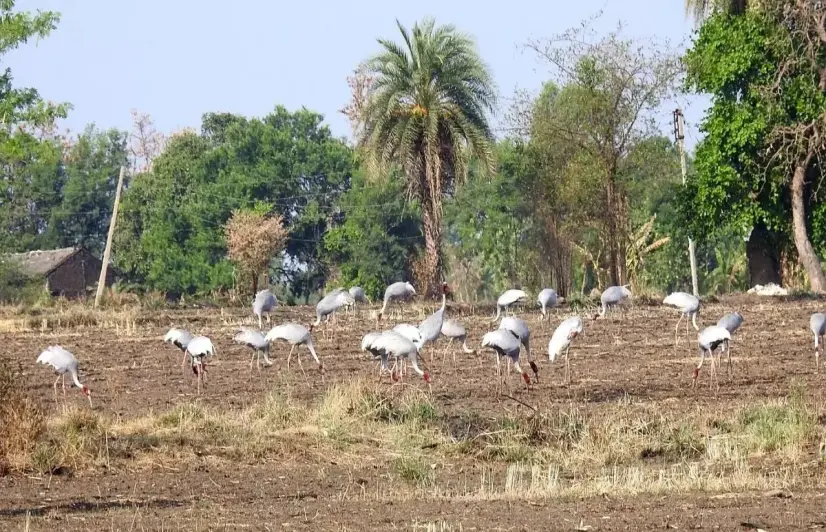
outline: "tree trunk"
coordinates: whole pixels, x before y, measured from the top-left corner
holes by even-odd
[[[618,234],[616,220],[616,214],[615,195],[613,181],[613,176],[609,176],[607,187],[607,208],[606,210],[608,235],[609,261],[609,275],[611,285],[620,285],[618,262],[619,260],[618,245]]]
[[[749,286],[752,287],[758,284],[763,285],[770,283],[781,285],[780,260],[777,237],[762,222],[755,225],[746,244],[746,251],[749,273]]]
[[[806,271],[809,278],[810,287],[813,292],[820,293],[826,292],[826,278],[819,260],[810,241],[807,230],[804,196],[805,178],[806,171],[813,155],[811,151],[802,163],[798,164],[795,168],[792,181],[792,212],[794,240],[800,262]]]
[[[253,283],[252,282],[253,293],[252,291],[253,296],[258,293],[259,278],[259,274],[255,271],[252,275]]]
[[[424,277],[421,281],[426,285],[422,287],[422,292],[428,296],[436,296],[439,292],[440,284],[442,276],[442,266],[440,245],[441,241],[441,226],[439,213],[435,213],[431,202],[423,202],[422,209],[422,217],[425,241],[425,250],[426,254],[425,263],[425,273]]]

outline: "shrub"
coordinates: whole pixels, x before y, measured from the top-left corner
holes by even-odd
[[[39,440],[45,429],[45,419],[43,413],[30,399],[24,391],[21,380],[22,371],[19,365],[15,366],[5,358],[0,357],[0,436],[0,474],[9,469],[19,470],[28,467],[28,457],[35,449]]]

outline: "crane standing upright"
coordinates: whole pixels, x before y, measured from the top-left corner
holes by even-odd
[[[810,318],[810,329],[814,335],[814,344],[816,364],[816,373],[819,373],[819,355],[820,345],[826,332],[826,315],[818,312],[813,314]]]
[[[510,332],[517,338],[524,347],[528,358],[529,364],[534,374],[535,379],[537,383],[539,382],[538,367],[533,359],[530,346],[530,330],[526,322],[519,318],[512,316],[502,317],[499,328]]]
[[[442,283],[441,287],[442,297],[442,307],[433,313],[420,323],[418,327],[419,333],[422,341],[418,347],[420,351],[424,345],[434,342],[439,338],[443,326],[446,307],[446,297],[449,292],[449,288],[447,283]],[[431,350],[430,361],[432,365],[433,355]]]
[[[549,342],[548,348],[549,358],[552,363],[561,355],[563,349],[565,352],[565,376],[564,381],[570,384],[569,349],[572,342],[583,330],[583,323],[580,317],[574,316],[567,319],[560,324],[554,332]]]
[[[271,318],[270,313],[277,307],[278,303],[274,294],[268,289],[263,289],[256,294],[252,306],[254,315],[258,317],[259,329],[263,329],[262,315],[266,313],[268,323],[270,323]]]
[[[681,313],[675,328],[675,348],[676,350],[678,339],[678,333],[679,325],[683,318],[686,317],[686,335],[689,335],[688,324],[688,319],[690,316],[694,330],[699,331],[697,323],[697,317],[699,313],[700,306],[700,302],[699,298],[684,292],[674,292],[666,297],[663,301],[663,304],[675,307]]]

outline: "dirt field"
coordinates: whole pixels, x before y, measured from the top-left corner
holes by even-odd
[[[491,456],[477,446],[474,454],[445,449],[450,443],[421,447],[415,459],[428,466],[428,482],[412,483],[397,471],[392,453],[355,451],[345,444],[303,450],[292,447],[253,456],[194,450],[176,460],[154,458],[150,450],[134,460],[122,457],[66,474],[13,474],[0,478],[0,527],[4,530],[381,530],[744,530],[745,522],[770,531],[826,528],[823,469],[818,453],[819,432],[793,458],[781,452],[753,452],[730,463],[704,454],[703,462],[721,468],[691,489],[692,456],[677,460],[654,452],[570,469],[564,466],[553,488],[537,488],[544,478],[541,473],[518,473],[519,454]],[[635,302],[627,312],[592,321],[593,310],[581,311],[586,328],[570,350],[574,382],[563,387],[564,362],[549,363],[546,347],[554,327],[573,312],[565,306],[543,323],[533,308],[519,313],[532,327],[532,349],[540,368],[540,383],[527,390],[513,375],[511,399],[497,393],[493,352],[466,355],[454,343],[456,360],[442,363],[443,339],[423,352],[433,376],[432,391],[412,373],[392,389],[418,388],[429,393],[447,434],[472,446],[475,430],[490,438],[500,420],[530,416],[533,412],[570,413],[601,420],[622,411],[645,426],[649,415],[677,427],[683,418],[724,417],[752,405],[784,400],[794,389],[805,390],[805,401],[822,422],[824,411],[823,374],[816,375],[808,316],[826,307],[824,301],[775,299],[740,296],[704,305],[700,321],[708,326],[728,311],[739,310],[746,318],[733,343],[733,376],[719,369],[720,389],[709,386],[708,364],[704,365],[696,391],[690,387],[697,359],[696,332],[680,329],[680,347],[674,347],[675,310]],[[80,361],[82,379],[92,389],[95,413],[123,423],[193,404],[229,413],[253,408],[275,389],[308,406],[322,401],[330,388],[365,378],[377,381],[376,368],[359,349],[361,335],[377,328],[367,309],[357,317],[340,315],[335,342],[315,333],[315,343],[326,369],[323,381],[304,348],[300,351],[307,377],[296,366],[285,368],[288,345],[273,346],[274,366],[258,371],[249,367],[250,351],[230,340],[238,324],[254,324],[246,309],[190,309],[124,313],[90,326],[54,326],[57,316],[6,318],[2,352],[21,362],[31,394],[56,418],[71,404],[83,409],[85,399],[74,389],[55,402],[52,371],[33,362],[44,346],[57,343],[73,351]],[[197,397],[192,373],[181,369],[181,352],[160,342],[170,325],[210,336],[218,351],[205,391]],[[492,328],[490,308],[449,307],[449,314],[467,326],[471,346],[478,349],[482,334]],[[310,323],[314,312],[311,308],[280,308],[272,321]],[[602,490],[584,472],[606,470],[625,477]],[[418,323],[436,306],[406,307],[403,322]],[[523,461],[549,465],[560,449],[538,450]],[[655,487],[631,488],[630,470],[659,480]],[[747,468],[748,480],[714,483],[712,479],[734,477],[730,465]],[[686,476],[677,480],[674,468],[685,468]],[[41,318],[48,320],[44,331],[36,325]],[[584,452],[573,444],[571,454]]]

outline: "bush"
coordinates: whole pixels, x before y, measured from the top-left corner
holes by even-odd
[[[0,475],[9,469],[18,470],[27,468],[29,464],[29,456],[35,449],[39,440],[45,431],[45,419],[43,413],[28,397],[23,388],[21,378],[22,372],[20,367],[12,365],[7,359],[0,357],[0,436]]]

